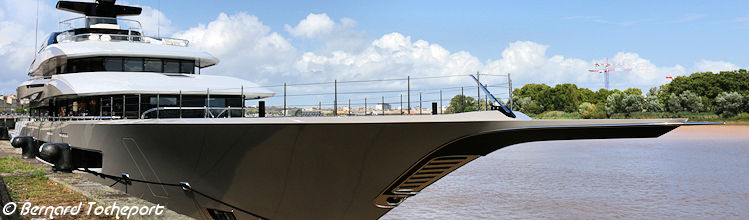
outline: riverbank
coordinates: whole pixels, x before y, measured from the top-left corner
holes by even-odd
[[[676,113],[662,112],[636,112],[638,113],[622,114],[614,114],[606,118],[615,119],[644,119],[667,118],[687,118],[691,121],[708,122],[724,122],[728,124],[749,125],[749,113],[741,113],[732,117],[722,117],[713,113],[703,113],[681,112]],[[534,119],[584,119],[579,113],[575,112],[552,111],[548,111],[540,114],[529,114],[530,117]]]
[[[20,207],[24,203],[41,206],[50,206],[73,207],[83,205],[83,213],[91,202],[95,202],[96,206],[107,207],[113,206],[126,207],[154,207],[157,205],[141,199],[130,196],[120,191],[98,183],[87,180],[85,174],[76,172],[72,173],[53,173],[48,166],[35,159],[21,159],[21,150],[10,146],[9,141],[0,141],[0,172],[11,201],[15,203]],[[79,213],[75,216],[69,215],[55,216],[54,219],[116,219],[117,215]],[[192,219],[167,209],[164,209],[164,214],[144,216],[150,219]],[[22,215],[21,219],[49,218],[49,215]],[[120,214],[120,219],[124,218]]]

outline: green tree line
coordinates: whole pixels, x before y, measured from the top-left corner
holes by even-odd
[[[637,88],[630,88],[622,91],[617,89],[611,90],[601,89],[594,91],[587,88],[580,88],[574,84],[558,84],[553,87],[545,84],[527,84],[513,91],[513,110],[519,111],[533,115],[553,111],[558,111],[572,113],[579,113],[582,118],[598,118],[625,117],[646,112],[657,113],[674,113],[687,112],[694,113],[711,112],[724,117],[731,117],[741,113],[749,113],[749,72],[744,69],[733,71],[724,71],[719,73],[705,72],[694,73],[688,76],[680,76],[675,78],[669,83],[657,87],[651,88],[645,93]],[[451,101],[450,112],[459,112],[475,110],[475,99],[458,95]]]

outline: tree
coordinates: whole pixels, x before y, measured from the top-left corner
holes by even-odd
[[[623,105],[622,104],[623,94],[619,92],[618,93],[614,93],[610,95],[606,98],[606,105],[605,109],[607,114],[610,115],[617,113],[624,112],[625,110]]]
[[[639,112],[643,110],[644,99],[641,95],[637,95],[629,94],[625,93],[623,98],[622,99],[622,106],[624,109],[626,113]]]
[[[642,90],[638,88],[630,88],[626,90],[625,89],[624,93],[629,95],[633,95],[642,96]]]
[[[682,108],[681,99],[677,95],[672,93],[669,97],[667,103],[668,101],[668,107],[669,111],[676,113],[676,112],[680,112],[685,110],[683,106]]]
[[[703,110],[704,106],[702,98],[695,93],[690,91],[691,90],[686,90],[679,95],[679,96],[681,100],[682,106],[686,108],[686,110],[688,110],[692,112],[699,112]]]
[[[716,113],[724,117],[728,117],[735,116],[740,111],[744,101],[744,97],[737,92],[723,92],[718,95],[715,100]]]
[[[646,99],[645,97],[643,108],[649,112],[658,112],[663,111],[663,106],[660,101],[658,97],[659,92],[657,87],[652,87],[647,94]]]
[[[513,108],[519,111],[524,113],[539,114],[543,112],[544,110],[543,106],[540,105],[529,97],[522,97],[514,96],[513,98],[514,106]]]
[[[475,111],[477,110],[477,106],[476,101],[473,97],[460,95],[457,95],[451,99],[450,104],[446,111],[446,113],[457,113]]]

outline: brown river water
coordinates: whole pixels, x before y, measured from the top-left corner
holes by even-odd
[[[724,125],[720,126],[703,126],[681,127],[659,138],[647,139],[630,139],[555,141],[519,144],[502,149],[480,158],[455,171],[425,189],[385,215],[382,219],[608,219],[616,218],[631,219],[749,219],[749,126]]]

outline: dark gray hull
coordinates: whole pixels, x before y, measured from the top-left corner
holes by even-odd
[[[332,118],[281,118],[199,119],[48,122],[31,122],[20,132],[45,142],[65,142],[75,148],[99,151],[103,157],[102,173],[117,175],[128,172],[131,178],[170,183],[187,182],[195,189],[241,208],[271,219],[372,219],[380,217],[397,204],[388,204],[414,194],[453,170],[478,157],[512,144],[532,141],[607,138],[640,138],[657,137],[683,124],[685,119],[625,120],[516,120],[504,117],[498,112],[480,112],[441,116]],[[126,188],[129,194],[162,204],[175,211],[202,219],[209,219],[206,208],[230,211],[228,207],[176,187],[134,183]],[[248,219],[252,217],[239,211],[233,213],[240,219]],[[109,185],[115,181],[96,178]],[[120,183],[117,188],[125,190]]]

